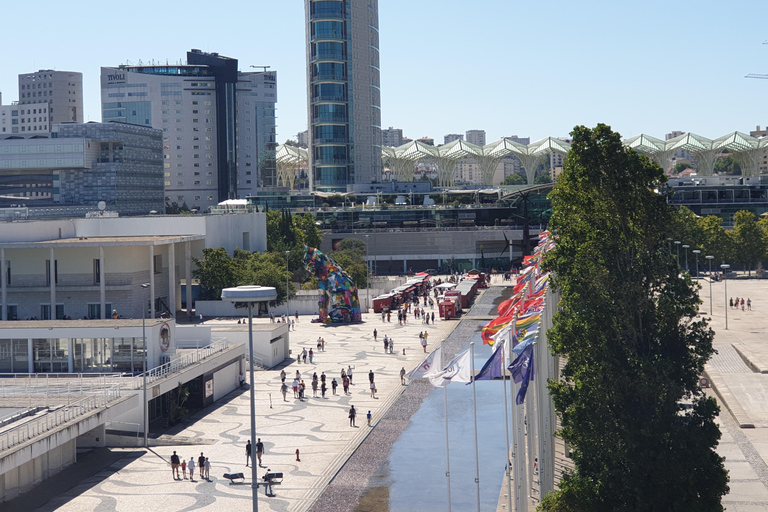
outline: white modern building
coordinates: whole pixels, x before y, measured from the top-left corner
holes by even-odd
[[[165,201],[203,210],[227,199],[243,198],[256,193],[258,186],[276,186],[276,173],[274,161],[275,139],[275,106],[277,99],[276,71],[238,72],[238,60],[211,53],[194,50],[187,53],[187,64],[101,67],[102,114],[104,121],[114,120],[156,128],[163,131],[163,144]]]
[[[91,218],[12,222],[4,223],[0,232],[0,287],[2,307],[2,320],[93,319],[108,319],[114,310],[122,318],[154,318],[163,314],[176,317],[182,309],[181,283],[192,283],[193,258],[201,258],[203,248],[224,248],[231,253],[237,248],[252,251],[266,251],[266,213],[244,213],[229,215],[196,215],[117,218]],[[191,286],[186,286],[185,304],[192,304]]]

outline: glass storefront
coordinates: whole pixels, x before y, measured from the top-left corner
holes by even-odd
[[[106,372],[124,372],[133,373],[142,371],[146,352],[143,338],[80,338],[72,339],[73,373]],[[34,373],[65,373],[69,372],[70,338],[42,338],[29,340],[25,339],[0,339],[0,373],[29,373],[28,352],[28,343],[32,345],[32,368]]]
[[[28,339],[0,339],[0,373],[27,373],[29,369],[28,364]]]

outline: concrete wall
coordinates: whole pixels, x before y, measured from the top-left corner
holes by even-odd
[[[0,474],[0,502],[11,500],[20,494],[28,491],[45,479],[55,474],[76,462],[76,451],[77,443],[75,439],[71,439],[62,445],[53,447],[33,459],[28,460],[13,468]]]
[[[254,357],[260,359],[267,368],[271,368],[280,364],[289,356],[290,346],[288,324],[270,324],[274,329],[259,329],[253,331]],[[246,357],[248,356],[248,324],[234,327],[230,326],[215,328],[211,334],[215,337],[226,337],[230,345],[241,346]]]

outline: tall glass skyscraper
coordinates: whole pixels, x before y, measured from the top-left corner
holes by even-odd
[[[344,191],[361,190],[361,186],[377,182],[381,180],[381,128],[378,11],[378,0],[305,0],[307,55],[310,188],[317,191]]]

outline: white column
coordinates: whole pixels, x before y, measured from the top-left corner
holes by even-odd
[[[155,319],[155,301],[156,293],[155,295],[154,260],[154,246],[149,244],[149,271],[150,293],[150,318]]]
[[[191,242],[187,241],[185,244],[185,268],[186,290],[186,302],[188,317],[191,318],[192,306],[192,267],[191,246]]]
[[[5,249],[0,247],[0,284],[2,308],[2,313],[0,317],[1,320],[4,321],[8,320],[7,315],[8,306],[7,303],[7,265],[5,257]]]
[[[99,246],[99,289],[100,313],[101,319],[107,318],[106,306],[105,275],[104,246]]]
[[[33,372],[34,374],[33,355],[33,343],[31,338],[27,338],[28,346],[28,373],[32,374]]]
[[[68,373],[74,373],[74,341],[71,337],[68,340]]]
[[[175,242],[168,245],[168,264],[169,268],[168,273],[169,286],[168,305],[171,315],[175,317],[177,309],[176,298],[176,292],[177,288],[175,264]]]
[[[56,288],[55,259],[54,250],[52,246],[49,250],[49,257],[50,291],[51,313],[51,319],[56,319]]]
[[[404,257],[403,264],[403,272],[406,276],[408,274],[407,261]]]

